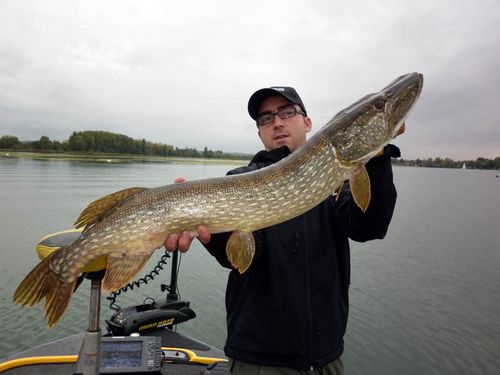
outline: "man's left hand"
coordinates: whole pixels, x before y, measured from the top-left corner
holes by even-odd
[[[397,137],[405,132],[405,128],[406,124],[404,123],[403,123],[394,136],[393,139]],[[384,151],[384,149],[380,150],[375,156],[379,156],[383,155]]]

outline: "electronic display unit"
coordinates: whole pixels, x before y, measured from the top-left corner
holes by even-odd
[[[140,336],[138,337],[103,337],[101,343],[100,374],[159,374],[161,369],[161,361],[162,357],[161,346],[161,338],[152,336]],[[76,365],[75,371],[75,375],[83,374],[83,362],[79,359]]]

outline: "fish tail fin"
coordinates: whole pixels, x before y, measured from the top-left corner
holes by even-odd
[[[14,302],[22,306],[31,306],[39,302],[43,298],[45,297],[48,291],[53,288],[53,278],[49,276],[52,273],[49,268],[48,258],[43,260],[28,274],[17,288],[14,294],[13,299]]]
[[[51,328],[57,322],[68,306],[72,296],[74,286],[76,282],[67,283],[60,280],[57,274],[50,270],[49,265],[50,256],[40,262],[23,280],[16,290],[13,296],[13,301],[22,306],[32,306],[45,298],[45,314],[48,323],[48,327]]]

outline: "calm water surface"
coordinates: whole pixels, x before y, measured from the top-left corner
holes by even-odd
[[[363,244],[352,243],[352,264],[351,307],[344,359],[346,374],[498,374],[500,367],[500,299],[498,295],[500,284],[500,180],[495,171],[401,168],[394,169],[398,195],[396,211],[387,238]],[[153,187],[170,183],[178,175],[191,179],[224,175],[229,165],[155,164],[109,164],[0,158],[0,303],[3,321],[1,326],[0,357],[54,339],[86,330],[88,315],[88,284],[83,284],[73,298],[72,303],[59,323],[50,332],[46,328],[41,304],[31,308],[19,308],[11,303],[12,293],[23,277],[37,262],[33,247],[44,235],[69,228],[82,209],[92,200],[120,189],[135,186]],[[189,301],[199,317],[178,327],[179,331],[221,348],[225,338],[224,292],[227,273],[196,241],[192,249],[182,257],[179,277],[181,297]],[[119,297],[117,303],[122,306],[141,303],[148,295],[160,301],[166,297],[160,292],[159,283],[169,281],[169,272],[165,271],[158,280]],[[155,265],[162,253],[158,250],[141,274]],[[103,297],[102,324],[111,313]]]

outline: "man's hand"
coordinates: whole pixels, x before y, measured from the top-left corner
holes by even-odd
[[[190,232],[185,231],[179,234],[170,234],[167,238],[164,245],[168,251],[172,252],[178,250],[183,253],[187,251],[190,247],[193,239],[197,237],[202,243],[209,243],[211,234],[208,229],[204,225],[200,225],[197,229],[197,236],[192,236]]]
[[[185,231],[179,234],[170,234],[165,241],[164,245],[168,251],[172,252],[178,250],[183,253],[187,251],[190,247],[193,239],[197,237],[202,243],[208,243],[210,240],[210,233],[208,229],[204,225],[200,225],[197,229],[197,235],[193,235],[189,232]],[[180,183],[185,182],[185,178],[179,177],[174,180],[175,183]]]

